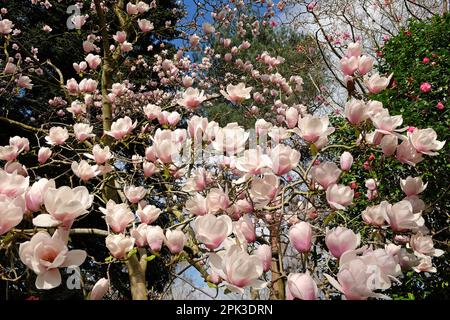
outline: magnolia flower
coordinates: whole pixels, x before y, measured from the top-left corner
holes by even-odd
[[[13,29],[14,25],[9,19],[3,19],[1,20],[0,21],[0,33],[4,34],[4,35],[8,34],[12,32],[12,27]]]
[[[83,79],[79,84],[79,90],[83,93],[91,93],[95,92],[97,88],[98,82],[92,79]]]
[[[105,278],[100,278],[94,285],[89,295],[89,300],[101,300],[105,295],[108,292],[110,283],[109,279]]]
[[[397,232],[401,232],[407,230],[415,230],[419,227],[424,226],[424,220],[420,212],[416,214],[413,213],[413,209],[411,204],[408,200],[403,200],[393,205],[388,205],[387,207],[385,219],[390,224],[391,229]]]
[[[124,259],[127,253],[131,251],[133,249],[135,241],[134,238],[129,237],[124,235],[125,234],[109,234],[105,239],[106,246],[110,252],[112,256],[116,258],[117,259]]]
[[[279,179],[276,175],[270,174],[266,174],[262,177],[256,177],[252,180],[251,187],[249,191],[250,196],[255,209],[261,209],[271,202],[277,193],[279,184]]]
[[[412,269],[416,272],[420,273],[421,272],[426,272],[433,273],[437,272],[437,270],[432,264],[432,257],[430,256],[425,255],[417,253],[419,254],[415,254],[420,258],[419,263],[412,267]]]
[[[427,182],[425,185],[423,182],[421,177],[416,177],[414,178],[410,176],[409,176],[405,179],[400,179],[400,185],[402,190],[408,197],[411,196],[417,195],[424,191],[427,186]]]
[[[65,267],[77,267],[85,261],[87,255],[84,250],[68,250],[66,243],[62,238],[60,232],[55,232],[52,237],[45,231],[40,231],[33,236],[31,240],[20,244],[19,249],[19,254],[21,261],[37,275],[35,283],[37,289],[42,289],[46,290],[54,288],[61,284],[61,275],[58,268]]]
[[[64,144],[67,139],[69,138],[69,134],[67,129],[66,128],[58,127],[51,127],[49,131],[49,135],[45,137],[45,139],[49,145],[60,145]]]
[[[0,236],[4,234],[16,226],[22,221],[24,212],[25,212],[26,208],[25,202],[23,197],[19,196],[14,198],[9,197],[3,194],[0,194]]]
[[[197,168],[191,176],[187,181],[183,187],[182,190],[186,192],[202,191],[206,188],[207,184],[208,184],[212,182],[212,178],[210,173],[203,168]]]
[[[12,146],[16,147],[20,152],[25,151],[29,151],[30,149],[29,141],[27,138],[16,136],[12,137],[10,137],[9,141],[9,145]]]
[[[92,151],[92,155],[90,154],[85,153],[84,155],[88,158],[94,160],[99,165],[103,164],[112,158],[113,156],[108,145],[106,147],[102,149],[100,145],[96,144],[95,146],[94,144]]]
[[[204,93],[202,90],[201,92],[197,89],[190,87],[184,92],[181,99],[177,100],[178,105],[182,106],[189,110],[194,110],[199,107],[202,102],[206,100],[206,96],[205,98]]]
[[[25,193],[28,188],[29,184],[29,177],[25,177],[17,173],[18,172],[9,173],[1,169],[0,170],[0,195],[4,195],[8,197],[13,198],[17,197]]]
[[[237,245],[232,245],[227,250],[217,253],[211,253],[209,256],[209,263],[211,268],[218,276],[224,280],[227,288],[231,291],[243,294],[244,290],[244,287],[251,286],[256,289],[259,289],[265,287],[266,283],[257,279],[263,274],[263,268],[260,259],[255,255],[250,255],[244,251]]]
[[[398,161],[414,166],[418,163],[422,161],[423,159],[422,153],[417,152],[413,145],[407,140],[405,140],[399,145],[398,146],[396,152],[396,157]]]
[[[271,163],[272,170],[276,175],[281,176],[287,173],[298,165],[300,158],[300,153],[288,146],[283,144],[279,144],[274,148],[270,151]]]
[[[357,69],[358,69],[359,57],[353,56],[349,58],[347,57],[343,57],[340,61],[340,66],[341,70],[344,74],[345,75],[352,76]]]
[[[124,193],[127,199],[132,203],[137,203],[145,197],[147,193],[147,190],[143,187],[136,187],[132,185],[130,186],[126,186],[124,189]]]
[[[19,153],[22,151],[18,149],[17,146],[13,146],[9,145],[10,146],[0,146],[0,160],[7,161],[15,161],[19,155]]]
[[[130,236],[135,239],[135,244],[136,246],[141,248],[147,245],[147,234],[149,225],[141,223],[142,224],[139,224],[137,228],[133,227],[130,231]]]
[[[148,20],[146,19],[138,19],[138,25],[141,30],[141,31],[145,33],[153,30],[154,28],[154,24]]]
[[[360,56],[362,52],[362,48],[360,42],[355,42],[353,43],[349,43],[347,49],[346,56],[350,58],[351,57],[358,57]]]
[[[155,252],[159,252],[161,249],[162,245],[165,240],[164,232],[160,226],[152,226],[148,225],[146,229],[147,229],[147,242],[151,250]]]
[[[263,151],[258,145],[255,149],[245,150],[243,156],[236,160],[236,168],[243,172],[249,173],[253,175],[259,174],[263,172],[264,168],[270,167],[273,164],[269,156],[263,153]]]
[[[175,254],[180,252],[183,250],[186,239],[185,235],[182,231],[178,230],[173,230],[168,229],[166,232],[165,237],[166,237],[165,242],[166,245],[169,249],[172,254]]]
[[[31,79],[27,76],[20,76],[16,81],[16,82],[19,87],[31,90],[33,86]]]
[[[74,117],[78,116],[78,115],[86,113],[86,104],[83,103],[77,100],[76,100],[72,102],[70,107],[66,108],[66,110],[70,112]]]
[[[88,64],[91,69],[96,69],[101,63],[101,59],[99,55],[94,55],[90,53],[86,56],[85,60]]]
[[[154,174],[158,172],[159,172],[159,170],[154,163],[150,162],[144,161],[142,165],[143,167],[144,174],[146,177],[150,177]]]
[[[29,190],[25,193],[26,206],[28,210],[32,212],[36,212],[40,211],[42,206],[44,202],[44,196],[49,188],[55,188],[55,181],[52,179],[49,180],[45,178],[42,178],[34,183]]]
[[[136,213],[140,220],[142,224],[150,224],[157,220],[159,216],[161,213],[161,209],[160,209],[153,205],[145,205],[143,208],[140,203],[136,212]]]
[[[185,206],[186,210],[190,213],[197,216],[202,216],[207,214],[208,213],[208,209],[206,199],[201,195],[197,193],[192,197],[190,198],[186,201]]]
[[[92,134],[93,126],[88,125],[90,124],[82,123],[77,123],[72,127],[74,127],[74,131],[76,139],[80,140],[78,141],[83,141],[91,137],[93,137],[96,135]]]
[[[398,138],[394,135],[384,135],[380,142],[380,145],[382,149],[383,154],[386,156],[392,156],[395,152],[397,148],[398,142]]]
[[[191,47],[194,47],[198,45],[200,38],[200,37],[195,34],[194,34],[189,37],[189,42]]]
[[[65,227],[70,227],[75,219],[80,216],[87,213],[92,204],[94,196],[89,194],[89,192],[87,188],[83,186],[79,186],[72,189],[66,186],[64,186],[57,189],[53,188],[49,188],[44,195],[44,204],[47,214],[41,213],[33,219],[33,224],[38,227],[54,227],[61,224]]]
[[[83,160],[81,160],[78,164],[76,161],[72,162],[71,168],[75,175],[80,178],[83,182],[87,182],[89,180],[99,175],[101,172],[98,165],[95,165],[91,166],[87,161]]]
[[[343,253],[350,250],[355,250],[360,244],[361,237],[359,233],[355,234],[352,230],[339,226],[326,232],[325,242],[331,254],[336,258],[340,258]]]
[[[344,112],[345,116],[351,124],[357,125],[366,120],[369,116],[367,112],[367,108],[363,101],[354,99],[352,99],[345,104],[345,108]]]
[[[111,130],[109,131],[105,131],[105,134],[109,135],[113,137],[118,140],[122,139],[133,131],[137,124],[137,120],[133,123],[131,119],[127,116],[123,117],[125,118],[121,118],[113,122],[111,126]]]
[[[370,78],[365,77],[364,82],[366,86],[370,92],[375,94],[380,92],[386,88],[389,84],[393,75],[393,74],[389,75],[386,79],[386,77],[381,77],[378,73],[374,73]]]
[[[298,128],[293,129],[297,134],[305,140],[311,143],[316,143],[321,138],[326,138],[329,134],[333,133],[335,129],[333,127],[329,127],[329,120],[328,116],[318,117],[310,115],[306,115],[305,117],[299,119],[298,124]]]
[[[209,191],[209,192],[206,198],[206,204],[208,209],[208,213],[215,213],[220,211],[224,211],[229,207],[230,203],[230,201],[228,195],[222,190],[218,188],[214,188]]]
[[[211,214],[206,214],[206,215],[197,217],[194,222],[193,227],[197,240],[202,243],[211,250],[218,248],[221,244],[232,232],[233,225],[230,217],[226,215],[222,215],[218,217]]]
[[[297,251],[302,253],[309,252],[312,244],[312,229],[310,224],[306,222],[302,221],[292,226],[289,232],[289,239],[292,245]]]
[[[222,90],[220,90],[220,92],[225,98],[233,103],[238,104],[242,103],[243,101],[251,98],[250,93],[252,91],[253,87],[248,87],[246,88],[244,83],[240,82],[242,83],[240,83],[236,85],[228,84],[226,88],[226,91]]]
[[[353,156],[348,152],[346,151],[342,153],[340,159],[340,166],[343,171],[349,171],[353,163]]]
[[[331,185],[337,183],[338,180],[341,173],[341,171],[335,163],[327,161],[319,164],[312,167],[311,173],[313,180],[320,184],[325,190]]]
[[[134,221],[134,216],[126,203],[117,204],[111,199],[106,203],[106,208],[100,207],[99,209],[105,216],[105,220],[108,225],[112,230],[113,232],[120,233],[124,232],[126,228],[130,223]]]
[[[245,149],[245,144],[249,136],[249,133],[245,131],[245,129],[241,127],[236,123],[228,123],[226,127],[222,128],[219,128],[215,134],[215,140],[211,143],[214,149],[220,152],[224,152],[228,155],[233,155],[241,152]]]
[[[389,204],[387,201],[383,201],[379,204],[374,206],[368,207],[362,212],[362,217],[365,222],[374,226],[379,227],[380,227],[385,224],[385,217],[387,212],[387,208]]]
[[[310,272],[304,273],[290,273],[287,278],[287,285],[286,289],[288,298],[288,300],[296,299],[305,300],[316,300],[318,296],[318,290],[317,286],[315,282],[309,273]]]
[[[255,253],[259,258],[262,263],[264,272],[268,272],[270,270],[272,262],[272,250],[270,246],[266,244],[262,244],[256,249]]]
[[[298,108],[291,107],[286,110],[285,118],[286,116],[286,123],[289,129],[292,129],[296,127],[298,123],[299,117],[299,113],[297,109]]]
[[[438,257],[444,254],[444,251],[439,249],[435,249],[434,246],[433,241],[431,236],[426,236],[419,232],[411,236],[410,243],[411,248],[416,252],[420,254],[424,254],[425,255]]]
[[[329,205],[333,208],[339,210],[343,210],[352,203],[354,192],[349,186],[340,185],[336,184],[331,184],[333,185],[329,185],[326,191],[326,197]]]
[[[82,26],[86,23],[88,16],[86,15],[74,15],[73,17],[72,15],[71,22],[72,22],[75,29],[81,29]]]
[[[365,55],[363,55],[359,57],[358,64],[358,72],[362,75],[364,75],[372,70],[374,62],[374,61],[375,60],[370,57]]]
[[[245,243],[243,242],[247,242],[251,243],[255,241],[256,237],[255,226],[250,215],[245,215],[238,220],[239,221],[233,222],[234,235],[235,234],[236,235],[240,242]]]
[[[436,132],[431,128],[425,129],[415,129],[412,133],[408,132],[408,136],[409,140],[415,149],[420,153],[429,155],[433,156],[439,154],[435,151],[441,150],[445,144],[445,141],[438,141]]]

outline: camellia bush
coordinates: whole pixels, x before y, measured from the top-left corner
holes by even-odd
[[[86,299],[114,298],[115,267],[129,273],[127,287],[133,300],[160,298],[150,286],[148,269],[157,264],[167,267],[171,279],[178,278],[189,268],[195,269],[204,282],[216,291],[256,299],[348,299],[389,298],[389,288],[401,288],[407,272],[428,273],[436,271],[435,262],[444,252],[434,241],[423,215],[426,206],[420,195],[430,186],[421,176],[391,176],[398,199],[380,191],[375,178],[365,180],[366,196],[362,198],[353,181],[360,169],[352,164],[362,154],[375,153],[390,165],[409,167],[429,158],[437,157],[446,144],[431,127],[404,128],[402,114],[393,114],[389,107],[367,95],[353,96],[351,89],[339,126],[333,126],[325,110],[311,111],[302,104],[288,104],[294,94],[301,94],[302,78],[291,75],[285,77],[277,67],[284,60],[262,52],[259,61],[246,61],[240,78],[212,78],[207,71],[217,59],[235,60],[239,53],[249,48],[247,29],[257,30],[260,26],[248,19],[243,1],[224,3],[211,12],[211,20],[190,33],[182,31],[186,44],[172,54],[165,50],[155,54],[151,65],[143,56],[133,55],[137,41],[157,35],[159,31],[144,15],[158,8],[158,1],[94,1],[77,2],[79,12],[69,18],[69,33],[84,29],[88,35],[81,44],[86,55],[83,62],[73,61],[77,76],[67,79],[51,61],[40,61],[38,50],[17,46],[21,35],[7,9],[1,9],[0,29],[3,51],[0,84],[3,92],[26,96],[44,72],[52,74],[61,94],[47,106],[61,108],[72,115],[68,121],[49,121],[38,126],[3,115],[2,122],[31,133],[30,137],[12,136],[0,149],[0,222],[1,278],[8,288],[19,288],[36,296],[63,287],[77,291]],[[380,93],[388,87],[393,76],[372,70],[374,60],[363,54],[360,43],[350,43],[341,66],[350,88],[353,81],[362,80],[367,92]],[[274,102],[276,116],[261,118],[254,107],[255,127],[246,131],[237,121],[223,125],[200,115],[210,105],[219,104],[248,111],[260,99]],[[127,76],[115,83],[116,70],[128,67],[131,74],[140,65],[159,78],[134,84]],[[222,42],[230,42],[226,53],[217,54],[208,44],[223,39],[220,28],[234,28]],[[277,9],[271,1],[254,3],[265,10],[264,19],[268,24]],[[99,257],[84,239],[100,238],[106,253]],[[51,11],[51,1],[32,0],[32,4]],[[96,279],[86,266],[102,268],[104,274]],[[389,166],[372,166],[370,173],[376,177],[378,171],[389,170]],[[202,55],[201,63],[192,63],[192,51]],[[162,28],[177,28],[171,22],[159,23]],[[173,267],[179,264],[188,265],[180,271]]]

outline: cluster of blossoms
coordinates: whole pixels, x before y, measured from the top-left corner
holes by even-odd
[[[105,222],[105,245],[111,256],[106,262],[126,262],[147,251],[157,256],[166,252],[178,261],[190,254],[194,256],[205,280],[217,285],[224,284],[231,292],[244,293],[246,288],[280,290],[287,299],[321,299],[335,288],[348,299],[384,298],[379,291],[388,289],[402,277],[402,270],[412,269],[418,272],[435,272],[431,258],[442,255],[442,250],[435,249],[422,215],[425,205],[418,195],[427,187],[419,176],[399,180],[406,198],[393,204],[384,201],[366,208],[358,219],[380,233],[380,240],[375,244],[348,225],[342,225],[332,218],[344,214],[354,205],[355,193],[352,187],[339,182],[353,170],[353,151],[361,145],[380,150],[387,157],[394,156],[401,164],[416,165],[426,156],[435,156],[446,142],[438,141],[434,129],[402,128],[402,115],[392,116],[380,102],[352,99],[347,102],[343,114],[351,125],[362,129],[352,146],[330,144],[331,138],[339,134],[327,115],[309,113],[305,106],[286,102],[293,92],[301,92],[303,80],[298,75],[287,79],[279,74],[261,73],[251,64],[235,58],[234,64],[256,82],[254,86],[242,81],[223,83],[215,93],[202,86],[198,78],[187,75],[193,66],[179,51],[172,59],[157,56],[153,68],[163,85],[178,84],[179,93],[152,90],[146,94],[137,94],[128,82],[113,83],[107,94],[100,95],[97,79],[66,80],[64,90],[74,99],[66,110],[73,114],[74,125],[50,127],[43,136],[47,146],[32,149],[27,138],[13,137],[6,146],[0,147],[0,159],[6,163],[0,171],[0,235],[17,232],[20,222],[53,232],[41,231],[30,234],[30,240],[19,244],[20,260],[37,275],[36,288],[51,289],[62,284],[59,268],[79,266],[87,259],[85,250],[68,250],[68,235],[75,230],[77,220],[92,212],[101,212]],[[262,103],[271,96],[276,114],[273,122],[260,118],[255,120],[254,130],[248,131],[235,122],[224,125],[195,114],[208,100],[219,99],[236,107],[248,108],[252,101]],[[26,167],[17,159],[27,153],[41,164],[50,166],[60,160],[79,180],[79,187],[57,186],[54,179],[38,178],[31,184]],[[353,43],[340,63],[348,82],[371,71],[374,62],[369,57],[362,55],[360,45]],[[114,118],[109,127],[102,127],[103,137],[96,136],[94,123],[89,122],[87,105],[101,107],[101,102],[114,107]],[[96,36],[91,36],[82,44],[86,54],[85,62],[75,63],[74,68],[79,74],[101,68],[102,58],[89,52],[98,51]],[[127,2],[126,12],[143,33],[152,31],[154,27],[150,21],[138,18],[157,4]],[[125,31],[116,31],[110,51],[125,54],[134,49]],[[309,253],[313,250],[336,262],[335,275],[324,274],[319,261],[306,262]],[[367,89],[374,94],[388,87],[390,79],[375,74],[366,80]],[[303,262],[302,267],[279,269],[284,263],[280,248],[293,250],[295,259]],[[264,51],[257,59],[270,71],[285,61],[280,57],[274,58]],[[91,300],[102,298],[109,286],[109,279],[98,280],[90,295]],[[228,63],[241,51],[249,49],[250,43],[243,41],[222,58]],[[369,200],[378,199],[376,181],[367,180]],[[102,198],[101,189],[112,184],[116,191],[117,198]],[[228,7],[213,15],[216,21],[224,22],[233,10]],[[339,150],[339,165],[322,153],[330,149]],[[0,23],[0,33],[9,34],[11,25],[4,19]],[[195,34],[189,37],[189,47],[198,47],[201,38]],[[205,38],[217,32],[212,25],[203,25]],[[77,154],[70,161],[59,155],[68,150]],[[129,113],[123,112],[134,97],[137,107]],[[72,21],[81,29],[87,17],[83,16]],[[251,24],[252,35],[258,35],[259,24]],[[223,38],[220,42],[226,47],[231,46],[231,39]],[[160,222],[161,216],[168,217],[168,226]],[[207,58],[199,68],[209,68]],[[237,33],[244,34],[246,29],[241,25]],[[200,83],[194,88],[194,79]]]

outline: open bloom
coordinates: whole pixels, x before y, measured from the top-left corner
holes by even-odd
[[[276,175],[281,176],[287,173],[298,165],[300,158],[300,153],[296,150],[295,150],[288,146],[283,144],[279,144],[274,148],[270,152],[271,162],[272,166],[272,170]]]
[[[76,139],[80,140],[78,141],[83,141],[91,137],[93,137],[96,135],[92,134],[93,126],[88,125],[90,124],[82,123],[77,123],[73,126],[74,128],[74,132]]]
[[[100,207],[99,209],[105,216],[106,223],[107,223],[113,232],[120,233],[124,231],[128,225],[134,220],[134,216],[127,204],[123,203],[119,204],[116,204],[115,201],[110,199],[106,204],[106,208]]]
[[[86,56],[85,60],[88,64],[91,69],[96,69],[101,63],[101,59],[99,55],[94,55],[91,53],[90,53]]]
[[[392,74],[387,77],[388,78],[380,76],[378,73],[374,73],[370,78],[365,78],[364,82],[366,86],[370,92],[375,94],[380,92],[386,88],[389,84],[393,74]]]
[[[400,185],[402,190],[408,197],[411,196],[417,195],[424,191],[427,186],[427,183],[424,184],[421,177],[416,177],[414,178],[410,176],[409,176],[405,179],[400,179]]]
[[[111,126],[111,130],[109,131],[105,131],[105,134],[109,135],[113,137],[118,140],[122,139],[126,136],[130,134],[136,126],[137,125],[137,121],[136,120],[133,124],[132,119],[127,116],[123,117],[125,118],[121,118],[113,122]]]
[[[383,201],[379,204],[374,206],[368,207],[362,212],[362,217],[365,222],[374,226],[379,227],[385,224],[385,221],[386,211],[389,204],[387,201]]]
[[[347,57],[343,57],[340,61],[340,66],[341,70],[344,74],[345,75],[352,76],[357,69],[358,69],[359,57],[353,56],[349,58]]]
[[[262,177],[257,177],[253,179],[249,193],[253,203],[255,209],[261,209],[267,205],[274,198],[277,193],[279,184],[279,179],[276,175],[270,174],[266,174]]]
[[[68,250],[66,243],[61,237],[59,232],[55,232],[51,237],[46,231],[42,231],[35,234],[30,240],[20,244],[19,251],[20,260],[37,275],[35,283],[36,288],[46,290],[54,288],[61,284],[61,275],[58,268],[65,267],[77,267],[85,261],[86,253],[84,250]]]
[[[107,236],[105,240],[106,246],[110,252],[112,256],[116,258],[117,259],[124,259],[127,253],[133,249],[135,242],[134,238],[126,236],[123,234],[111,234]]]
[[[0,236],[4,234],[16,226],[22,221],[24,212],[26,208],[24,198],[20,196],[13,198],[7,196],[0,193]]]
[[[441,150],[445,144],[445,141],[438,141],[436,132],[431,128],[425,129],[415,129],[412,133],[408,132],[408,136],[409,140],[415,149],[420,153],[429,155],[433,156],[439,154],[435,151]]]
[[[65,227],[70,227],[76,218],[88,212],[87,209],[91,207],[94,196],[89,194],[89,192],[87,188],[83,186],[79,186],[72,189],[66,185],[57,189],[49,188],[44,195],[44,204],[47,214],[41,213],[33,219],[33,225],[40,227],[54,227],[61,224]]]
[[[154,24],[148,20],[146,19],[138,19],[138,25],[142,32],[148,32],[153,30],[154,28]]]
[[[298,124],[298,129],[296,128],[293,129],[300,137],[307,141],[311,143],[316,143],[321,138],[326,138],[329,134],[333,133],[335,129],[333,127],[329,127],[329,120],[328,116],[318,117],[310,115],[306,115],[305,117],[299,119]]]
[[[213,250],[220,246],[223,241],[232,233],[232,222],[230,217],[226,215],[222,215],[218,217],[211,214],[206,214],[206,215],[197,217],[194,222],[193,229],[195,233],[197,240],[204,244],[209,249]]]
[[[144,198],[147,192],[147,190],[143,187],[128,186],[124,188],[124,193],[128,200],[132,203],[137,203]]]
[[[266,154],[264,154],[262,149],[258,145],[255,149],[245,150],[242,157],[239,157],[236,161],[236,169],[242,172],[249,173],[253,175],[262,173],[264,169],[270,167],[272,164],[270,157]]]
[[[352,203],[354,192],[349,186],[340,185],[336,184],[333,184],[327,187],[326,194],[326,198],[330,206],[335,209],[339,210],[343,210]]]
[[[209,213],[215,213],[220,211],[224,211],[228,208],[230,204],[230,200],[227,194],[221,189],[217,188],[212,188],[209,192],[206,198],[206,203],[208,210]]]
[[[36,212],[40,211],[42,206],[44,202],[44,196],[49,188],[55,188],[55,181],[52,179],[49,180],[45,178],[42,178],[34,183],[31,187],[26,193],[25,197],[27,209],[32,212]]]
[[[113,156],[110,150],[109,146],[104,147],[103,149],[100,145],[96,144],[95,146],[94,144],[92,151],[92,155],[86,153],[84,154],[87,158],[95,160],[95,162],[99,165],[103,164],[112,158]]]
[[[352,42],[354,43],[349,43],[347,48],[346,55],[348,57],[358,57],[361,55],[362,51],[361,43],[359,42]]]
[[[262,288],[266,285],[264,282],[257,279],[263,274],[263,268],[260,259],[255,255],[250,255],[245,251],[241,249],[238,245],[232,245],[227,250],[217,253],[211,253],[209,256],[209,262],[212,270],[224,280],[228,289],[234,292],[240,293],[244,293],[244,287],[251,286],[256,289]]]
[[[288,299],[312,300],[316,300],[318,295],[318,290],[317,286],[315,282],[309,273],[310,272],[304,273],[289,273],[287,280],[287,288],[286,288]]]
[[[71,168],[75,175],[85,182],[95,177],[101,173],[101,171],[98,166],[99,165],[95,165],[91,166],[87,161],[83,160],[81,160],[78,164],[76,161],[72,162]]]
[[[327,189],[329,185],[336,184],[342,171],[338,167],[335,163],[328,161],[319,164],[312,167],[311,173],[313,180],[320,184],[324,189]]]
[[[29,185],[29,177],[25,177],[17,173],[18,172],[9,173],[1,169],[0,170],[0,194],[13,198],[23,194],[27,189]]]
[[[326,244],[331,254],[336,258],[340,258],[343,253],[347,251],[356,249],[360,243],[360,234],[355,234],[352,230],[339,226],[335,228],[327,231],[325,239]]]
[[[250,92],[252,91],[253,87],[248,87],[246,88],[244,83],[240,83],[236,85],[228,84],[226,88],[226,91],[220,89],[220,93],[228,100],[236,104],[240,104],[241,103],[245,100],[250,99]]]
[[[244,130],[245,129],[241,127],[236,123],[228,123],[226,127],[222,128],[219,128],[215,134],[215,139],[212,143],[213,148],[220,152],[224,152],[228,155],[233,155],[241,152],[245,149],[245,144],[250,134]]]
[[[67,139],[69,138],[69,134],[67,129],[66,128],[58,127],[51,127],[49,131],[49,135],[45,137],[45,139],[49,145],[60,145],[64,144]]]
[[[420,253],[425,255],[438,257],[444,254],[444,251],[439,249],[434,248],[434,246],[433,241],[431,236],[426,236],[419,232],[411,236],[410,243],[411,248],[416,252]]]
[[[292,245],[297,251],[302,253],[309,252],[312,244],[312,229],[310,224],[306,222],[302,221],[293,226],[289,231],[289,238]]]
[[[374,60],[370,57],[365,55],[361,55],[363,56],[359,57],[358,64],[358,72],[362,75],[364,75],[373,69]]]
[[[422,161],[423,159],[422,153],[418,152],[415,148],[408,140],[405,140],[397,147],[396,152],[396,157],[398,161],[414,166],[418,163]]]
[[[137,212],[136,213],[140,220],[142,224],[150,224],[157,220],[159,216],[161,213],[161,209],[160,209],[153,205],[145,205],[143,208],[139,203]]]
[[[201,195],[201,194],[196,193],[193,197],[190,198],[186,201],[185,206],[186,210],[191,214],[198,216],[200,216],[204,215],[208,213],[208,209],[207,205],[206,198]]]
[[[179,105],[184,107],[189,110],[193,110],[199,107],[202,102],[206,100],[206,98],[203,91],[200,92],[198,89],[190,87],[183,93],[182,98],[177,101]]]
[[[413,208],[410,202],[406,200],[403,200],[393,205],[388,205],[385,218],[393,231],[400,232],[407,230],[417,230],[417,228],[424,225],[424,220],[421,214],[421,212],[417,213],[413,213]]]

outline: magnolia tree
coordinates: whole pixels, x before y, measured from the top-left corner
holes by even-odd
[[[91,33],[82,44],[86,54],[85,61],[73,61],[79,78],[65,79],[59,74],[62,101],[73,116],[73,123],[49,123],[36,127],[6,118],[6,122],[36,133],[36,140],[14,136],[0,150],[3,167],[0,171],[0,248],[13,264],[1,266],[2,280],[19,284],[31,276],[37,289],[48,290],[63,285],[60,269],[73,268],[83,280],[83,266],[91,257],[87,255],[88,248],[74,247],[72,237],[102,237],[109,254],[99,263],[123,265],[127,269],[132,299],[149,298],[146,275],[148,266],[167,255],[166,264],[189,263],[209,285],[225,292],[250,293],[252,298],[289,299],[330,299],[342,296],[348,299],[388,298],[384,292],[392,286],[401,286],[405,271],[436,272],[431,260],[444,252],[436,248],[421,213],[426,207],[419,194],[428,186],[421,178],[393,176],[405,197],[400,201],[377,197],[377,182],[373,179],[366,180],[367,198],[374,200],[354,216],[348,210],[362,201],[355,193],[353,184],[341,184],[352,171],[353,155],[362,149],[396,159],[399,165],[413,166],[425,157],[435,156],[444,144],[431,128],[406,129],[402,127],[402,115],[390,115],[388,107],[363,95],[349,98],[342,115],[356,130],[351,143],[344,143],[339,128],[332,127],[325,112],[310,114],[304,105],[288,105],[284,102],[301,89],[302,78],[294,77],[287,79],[276,71],[283,60],[262,52],[263,59],[242,65],[248,75],[240,80],[210,79],[207,72],[212,60],[231,60],[249,44],[240,40],[246,28],[255,29],[255,24],[237,18],[235,37],[223,39],[213,25],[224,27],[245,3],[232,1],[217,8],[198,34],[183,33],[189,44],[170,57],[163,51],[148,68],[158,73],[160,89],[154,90],[150,85],[137,88],[127,81],[112,83],[114,71],[125,56],[131,60],[130,69],[147,62],[132,55],[134,42],[155,32],[152,22],[141,18],[142,14],[157,7],[157,1],[77,1],[81,13],[70,18],[75,32],[90,20]],[[6,9],[2,9],[0,28],[5,55],[2,61],[2,90],[18,90],[24,96],[33,85],[32,77],[39,77],[39,57],[31,58],[14,43],[20,35]],[[249,110],[261,98],[274,103],[277,116],[257,120],[253,130],[245,130],[236,122],[223,126],[198,114],[210,104],[226,101],[230,106]],[[362,50],[358,43],[350,43],[345,53],[348,59],[367,60],[348,82],[371,73],[371,57],[361,58]],[[108,271],[86,292],[85,299],[101,299],[110,289],[111,276]],[[369,92],[380,92],[388,86],[389,76],[373,73],[363,84]],[[86,217],[95,215],[104,218],[104,228],[79,226]],[[220,57],[207,46],[211,39],[220,40],[230,52]],[[276,8],[272,2],[257,4],[267,12],[262,19],[268,23]],[[194,50],[203,55],[202,63],[193,63],[190,54]],[[31,156],[36,163],[25,167],[20,160]],[[50,7],[50,1],[31,0],[37,6]],[[18,264],[26,266],[28,271],[20,274],[14,269]],[[52,168],[64,168],[62,174],[53,175]],[[111,12],[116,20],[108,21]],[[218,80],[222,89],[215,90]]]

